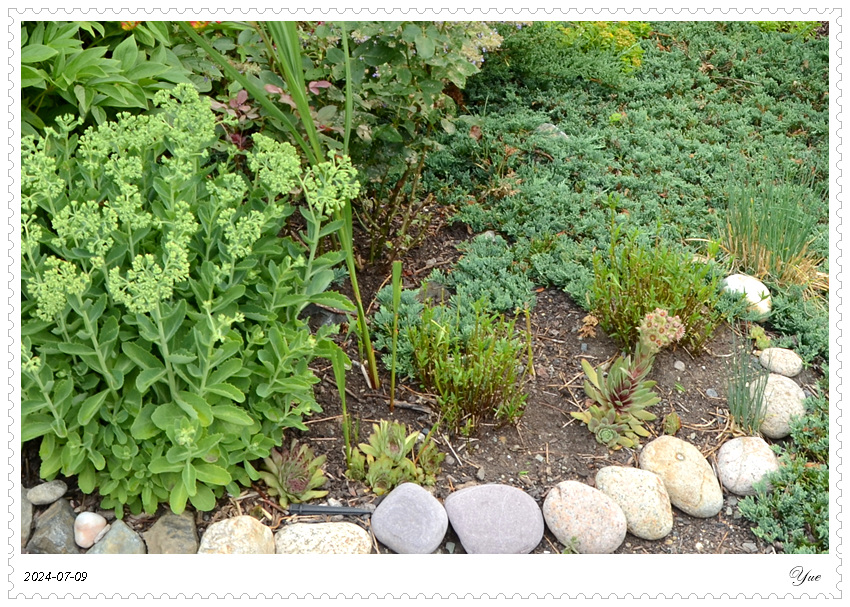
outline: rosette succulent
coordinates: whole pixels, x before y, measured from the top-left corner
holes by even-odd
[[[433,442],[429,440],[414,454],[415,447],[419,434],[418,430],[408,434],[407,429],[402,423],[382,421],[378,424],[373,424],[373,431],[369,438],[369,444],[361,443],[352,455],[347,475],[356,480],[364,480],[378,496],[386,493],[404,482],[432,485],[445,455],[438,452]]]
[[[259,475],[267,483],[269,495],[279,496],[280,506],[285,507],[290,503],[300,503],[328,495],[328,491],[317,491],[327,480],[321,468],[327,458],[324,454],[316,458],[313,451],[308,445],[299,445],[294,438],[289,449],[280,451],[272,450],[270,456],[263,460],[265,471],[259,471]]]

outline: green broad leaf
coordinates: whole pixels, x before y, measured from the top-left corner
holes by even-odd
[[[168,462],[174,464],[180,464],[182,470],[183,464],[191,459],[192,455],[187,447],[182,445],[175,445],[170,447],[166,453],[165,457]]]
[[[441,94],[444,87],[443,83],[439,80],[424,80],[419,83],[419,85],[424,94],[428,95],[432,97]]]
[[[156,21],[147,21],[139,26],[139,29],[144,29],[150,32],[153,37],[165,47],[159,47],[160,48],[170,48],[171,43],[168,26],[167,26],[166,22]]]
[[[196,486],[196,491],[195,495],[190,496],[189,499],[193,506],[200,511],[210,511],[216,506],[216,499],[212,490],[205,485],[201,484]]]
[[[184,465],[180,462],[169,462],[163,455],[152,459],[150,464],[148,464],[148,469],[154,474],[164,474],[167,472],[180,472]]]
[[[150,403],[144,405],[134,421],[130,429],[131,436],[137,440],[146,440],[154,437],[162,431],[153,421],[153,414],[158,408],[154,405]]]
[[[71,379],[64,379],[59,381],[55,384],[52,399],[54,405],[59,409],[65,408],[66,404],[70,404],[70,399],[73,393],[73,383]]]
[[[95,469],[100,471],[104,469],[106,465],[106,461],[103,455],[98,451],[94,449],[88,449],[89,459],[92,463]]]
[[[46,88],[46,84],[50,77],[42,70],[23,65],[21,68],[21,89],[30,87],[37,88]],[[30,110],[27,115],[34,114]]]
[[[83,402],[78,412],[77,419],[78,423],[82,426],[87,425],[99,411],[110,392],[109,390],[103,390],[97,394],[89,397]]]
[[[259,322],[268,322],[276,319],[276,315],[268,310],[259,306],[247,304],[240,307],[240,311],[247,319]]]
[[[107,122],[107,116],[105,111],[101,107],[97,106],[93,106],[91,109],[91,114],[95,119],[98,125],[103,124]]]
[[[161,430],[167,431],[177,426],[186,416],[180,407],[174,403],[167,403],[154,406],[155,409],[151,415],[151,421]]]
[[[98,338],[101,345],[108,345],[117,340],[119,332],[119,326],[118,319],[114,316],[109,316],[103,323],[100,329]]]
[[[245,426],[251,426],[255,421],[241,408],[231,405],[217,405],[212,407],[212,413],[215,418],[233,424]]]
[[[96,351],[92,348],[84,344],[72,342],[62,342],[57,345],[57,347],[62,353],[80,356],[89,355],[96,355]]]
[[[213,420],[213,415],[212,410],[208,402],[199,395],[185,391],[179,391],[176,397],[176,401],[179,406],[191,416],[196,417],[204,427],[209,426]]]
[[[432,58],[434,55],[436,48],[434,40],[425,34],[420,34],[415,37],[415,42],[417,54],[421,59],[426,60]]]
[[[123,342],[121,346],[123,353],[129,357],[132,361],[144,370],[148,370],[152,369],[165,371],[165,367],[161,360],[139,345],[135,342]]]
[[[166,372],[165,368],[158,369],[152,368],[154,369],[146,369],[140,372],[136,379],[135,385],[138,391],[143,394],[150,388],[150,386],[157,382],[165,376]]]
[[[182,482],[177,482],[172,489],[169,498],[169,505],[175,514],[181,514],[185,509],[188,498],[188,493],[186,488]]]
[[[58,54],[58,51],[51,47],[39,44],[32,44],[22,48],[21,51],[20,60],[22,64],[31,64],[41,62],[51,58]]]
[[[338,309],[347,312],[352,312],[356,310],[355,304],[346,297],[339,293],[330,291],[323,293],[317,294],[310,297],[310,302],[320,305]]]
[[[210,384],[217,384],[223,382],[241,370],[243,366],[242,359],[235,358],[226,361],[217,367],[215,371],[209,376],[208,380]]]
[[[183,353],[179,352],[175,352],[170,354],[166,358],[169,363],[174,364],[186,364],[191,363],[197,360],[197,356],[193,354]]]
[[[243,392],[234,386],[228,383],[218,383],[206,387],[207,391],[217,395],[224,396],[236,402],[244,402],[245,396]]]
[[[187,492],[190,497],[195,495],[197,491],[197,477],[195,468],[191,462],[187,461],[182,470],[181,477],[184,485],[185,485]]]
[[[166,341],[170,341],[180,327],[186,316],[187,305],[185,299],[181,299],[170,311],[168,311],[162,319],[162,323],[166,340]]]
[[[138,326],[140,335],[146,342],[156,342],[159,338],[158,330],[151,320],[146,315],[140,314],[136,314],[133,318]]]
[[[139,50],[136,44],[135,37],[131,34],[112,51],[112,58],[118,60],[121,64],[122,70],[126,72],[132,69],[138,61]]]
[[[166,72],[170,69],[169,67],[160,63],[156,63],[149,61],[147,61],[136,65],[125,73],[126,77],[133,82],[138,82],[145,79],[155,78]]]
[[[318,234],[319,238],[323,238],[339,231],[344,227],[344,220],[335,220],[323,225]]]
[[[49,416],[38,416],[38,418],[32,417],[22,421],[21,434],[21,440],[22,444],[39,437],[47,434],[53,431],[53,418]],[[43,476],[41,478],[47,478]]]
[[[401,135],[395,127],[391,125],[381,125],[374,130],[373,137],[391,143],[402,143],[403,139]]]
[[[85,494],[90,494],[94,491],[96,480],[96,472],[94,467],[90,464],[85,466],[77,476],[78,488]]]
[[[224,293],[214,300],[212,310],[213,313],[219,312],[235,301],[243,297],[246,289],[244,285],[240,284],[233,286]]]
[[[633,424],[629,426],[632,431],[639,436],[644,437],[650,437],[650,432],[640,425]]]
[[[404,58],[400,50],[379,42],[368,41],[354,49],[352,56],[361,58],[367,66],[375,67],[387,64],[393,64],[399,59]]]
[[[204,483],[224,486],[230,483],[232,478],[226,469],[214,464],[206,463],[197,463],[195,466],[197,479]]]

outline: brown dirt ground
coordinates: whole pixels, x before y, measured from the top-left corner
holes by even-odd
[[[618,354],[617,345],[596,326],[596,336],[581,337],[580,330],[586,313],[561,291],[549,289],[539,292],[531,316],[535,374],[527,384],[528,398],[525,412],[518,424],[500,427],[484,422],[476,435],[468,439],[437,433],[434,441],[447,456],[432,492],[441,501],[454,490],[475,484],[504,483],[521,488],[541,505],[549,489],[563,480],[575,480],[594,486],[596,470],[609,465],[637,466],[637,452],[626,448],[613,453],[597,442],[587,428],[569,414],[587,407],[580,361],[583,356],[596,366]],[[732,328],[723,325],[697,358],[682,349],[660,352],[649,378],[657,382],[656,390],[662,399],[652,410],[659,418],[647,425],[654,436],[662,434],[661,419],[672,410],[678,413],[683,424],[676,436],[695,444],[714,466],[714,453],[731,435],[726,398],[726,361],[731,350]],[[700,520],[673,508],[674,530],[663,540],[647,541],[628,534],[617,553],[656,554],[776,552],[776,548],[753,536],[749,522],[738,514],[737,499],[726,492],[724,506],[719,516]],[[321,380],[315,392],[324,412],[307,421],[309,432],[290,433],[312,447],[317,455],[326,454],[327,497],[349,506],[363,506],[380,500],[362,483],[345,478],[340,400],[329,364],[313,366]],[[356,363],[347,377],[348,410],[361,425],[360,443],[367,440],[372,423],[382,419],[395,420],[427,432],[438,419],[427,398],[412,385],[398,385],[395,412],[389,414],[389,373],[382,370],[382,390],[372,391]],[[216,511],[195,514],[200,533],[212,522],[240,514],[253,514],[274,529],[293,521],[344,520],[340,517],[289,516],[268,496],[260,482],[237,498],[222,498]],[[436,230],[422,245],[404,257],[405,288],[417,287],[433,267],[448,267],[460,257],[455,246],[470,237],[465,227],[453,226]],[[390,271],[385,267],[367,268],[359,278],[364,301],[371,302],[381,286],[389,281]],[[27,488],[37,483],[38,457],[35,445],[25,446],[22,480]],[[73,479],[68,479],[72,504],[80,510],[97,510],[98,497],[80,493]],[[565,549],[548,530],[533,553],[560,553]],[[450,527],[437,553],[464,553],[462,545]],[[138,531],[147,530],[164,511],[162,507],[157,516],[126,516],[124,520]],[[353,360],[359,359],[356,338],[352,333],[340,342]],[[813,371],[805,370],[798,379],[805,389],[817,381]],[[345,517],[369,529],[369,517]],[[685,363],[684,371],[675,370],[676,360]],[[375,540],[375,551],[390,552]],[[718,397],[708,397],[707,389],[716,390]]]

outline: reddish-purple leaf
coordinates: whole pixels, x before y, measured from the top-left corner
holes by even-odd
[[[308,87],[311,93],[315,95],[319,93],[320,89],[327,88],[331,86],[330,82],[323,80],[319,81],[312,81],[308,83]]]

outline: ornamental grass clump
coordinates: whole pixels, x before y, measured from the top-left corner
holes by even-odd
[[[523,389],[532,365],[530,318],[526,309],[526,326],[522,332],[515,329],[517,318],[509,320],[502,315],[489,312],[480,301],[472,305],[471,311],[451,310],[443,306],[424,306],[420,324],[407,330],[412,345],[416,375],[424,389],[435,395],[442,419],[448,427],[467,436],[474,432],[480,422],[487,417],[495,418],[498,424],[513,423],[523,415],[527,395]]]
[[[600,253],[593,258],[594,280],[588,297],[590,305],[604,330],[628,348],[640,341],[639,328],[646,315],[656,308],[661,308],[680,318],[685,330],[681,343],[692,351],[698,352],[713,334],[722,319],[716,307],[720,296],[718,284],[720,276],[713,264],[695,262],[692,254],[679,250],[660,240],[650,246],[639,241],[637,232],[633,232],[621,239],[618,229],[613,232],[607,261]]]
[[[817,237],[818,217],[813,211],[817,206],[817,197],[809,183],[796,184],[785,181],[778,184],[766,181],[731,185],[728,189],[728,206],[724,223],[721,227],[721,246],[739,268],[761,280],[769,279],[781,285],[799,285],[805,287],[808,296],[825,293],[829,289],[828,274],[818,271],[825,258],[815,251],[814,245]]]
[[[197,510],[211,510],[226,490],[232,496],[261,477],[250,463],[270,456],[271,448],[281,445],[283,428],[307,429],[302,418],[320,410],[311,387],[319,381],[309,366],[316,357],[333,359],[335,371],[348,360],[331,339],[331,326],[312,334],[298,316],[310,302],[353,311],[354,307],[344,296],[327,291],[345,254],[319,251],[321,241],[341,229],[334,215],[358,189],[354,171],[345,157],[322,161],[303,171],[294,147],[256,134],[245,173],[234,170],[237,150],[229,146],[226,158],[213,162],[208,152],[217,142],[215,113],[192,86],[181,85],[155,96],[160,112],[135,116],[124,114],[78,138],[71,134],[79,121],[65,117],[43,137],[22,139],[22,379],[22,442],[40,440],[40,477],[49,480],[59,475],[75,476],[83,493],[99,492],[102,508],[154,513],[163,501],[179,514],[190,502]],[[305,228],[296,235],[278,236],[297,211]],[[291,192],[301,190],[303,201]]]
[[[644,421],[653,421],[657,417],[646,410],[661,400],[652,390],[656,382],[645,380],[660,349],[681,340],[686,332],[679,316],[671,316],[668,311],[660,308],[646,315],[638,328],[640,339],[633,355],[617,356],[606,373],[602,365],[594,369],[586,360],[582,359],[582,367],[587,378],[584,383],[585,392],[596,403],[583,412],[573,412],[572,416],[588,425],[589,430],[593,432],[598,442],[613,450],[625,447],[633,448],[639,445],[641,437],[648,437],[649,433],[644,426]]]

